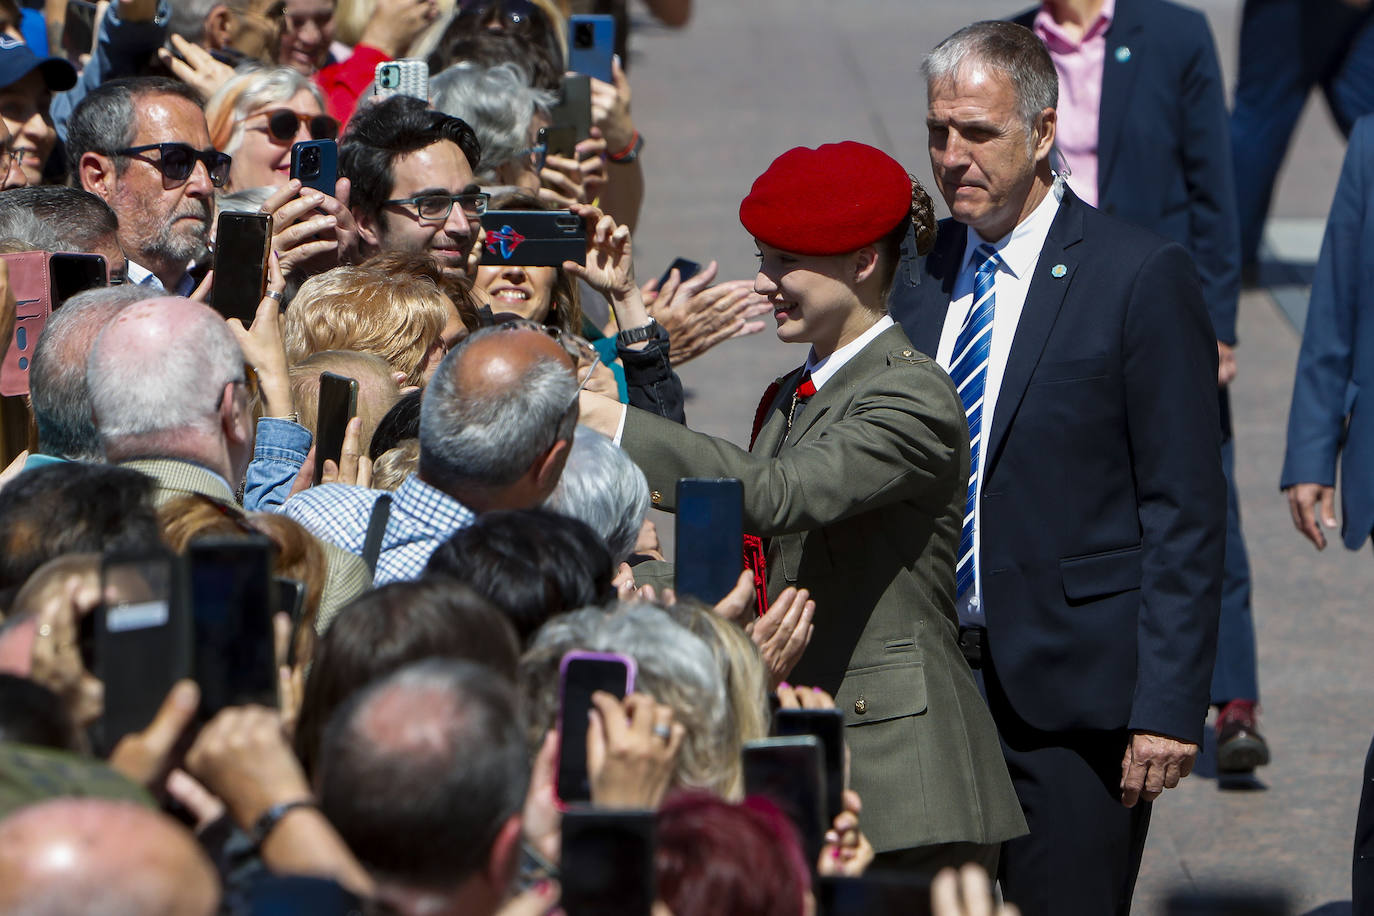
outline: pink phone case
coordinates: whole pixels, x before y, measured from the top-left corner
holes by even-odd
[[[3,362],[0,366],[0,395],[9,396],[27,395],[29,391],[28,372],[37,343],[51,310],[51,299],[48,262],[50,254],[40,251],[0,254],[8,264],[10,287],[16,299],[16,313],[14,327]]]

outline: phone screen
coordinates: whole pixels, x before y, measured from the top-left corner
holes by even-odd
[[[104,685],[104,708],[94,730],[98,750],[107,754],[124,735],[143,730],[151,723],[172,685],[179,679],[190,676],[189,632],[180,595],[177,558],[168,551],[155,551],[138,554],[112,554],[103,558],[101,580],[102,605],[82,620],[92,625],[81,628],[82,655],[87,667]]]
[[[742,759],[746,795],[762,796],[774,802],[798,829],[807,859],[814,870],[821,850],[826,824],[824,818],[825,802],[822,751],[819,741],[814,736],[807,735],[748,742],[743,746]]]
[[[589,136],[592,123],[591,118],[591,101],[590,78],[584,74],[570,73],[563,76],[559,103],[550,112],[551,125],[569,127],[573,129],[575,139],[579,141]]]
[[[356,380],[329,372],[322,372],[320,378],[316,434],[315,480],[320,481],[325,460],[340,461],[347,424],[356,415],[358,384]]]
[[[675,590],[680,595],[690,595],[710,605],[717,603],[735,586],[743,567],[742,483],[736,479],[682,478],[677,485]]]
[[[589,777],[586,764],[586,736],[592,704],[591,697],[595,691],[604,691],[621,698],[633,689],[633,660],[627,657],[605,654],[572,652],[565,656],[561,665],[560,751],[557,789],[559,798],[565,802],[589,801],[591,797]]]
[[[201,714],[208,719],[224,707],[252,703],[274,706],[277,680],[271,619],[275,608],[273,581],[273,543],[265,537],[244,537],[228,539],[207,539],[191,542],[187,554],[195,639],[195,670],[202,694]]]
[[[227,318],[239,318],[246,328],[251,325],[266,289],[270,238],[271,217],[263,213],[226,211],[220,213],[217,221],[212,296],[214,308]]]
[[[655,813],[650,811],[621,811],[615,812],[575,809],[564,813],[562,827],[562,859],[560,873],[561,891],[560,904],[568,916],[650,916],[656,894],[654,865],[655,843]]]
[[[828,823],[842,811],[845,781],[844,743],[844,723],[842,710],[834,709],[791,709],[778,709],[774,719],[776,736],[785,737],[803,735],[813,735],[820,741],[824,759],[826,791],[826,819]]]
[[[51,254],[49,261],[49,272],[51,291],[51,305],[54,310],[72,296],[88,289],[106,286],[108,282],[107,265],[102,255],[60,252]]]

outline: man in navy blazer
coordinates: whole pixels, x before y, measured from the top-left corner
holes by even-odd
[[[949,370],[964,399],[975,450],[965,524],[972,548],[960,555],[959,574],[972,561],[972,584],[957,600],[966,652],[979,670],[1031,834],[1005,845],[1000,873],[1007,897],[1026,913],[1128,913],[1153,800],[1191,771],[1206,716],[1215,648],[1226,507],[1216,405],[1217,353],[1196,270],[1183,247],[1086,206],[1050,170],[1059,86],[1051,58],[1032,32],[1009,22],[970,25],[943,42],[926,58],[929,144],[933,174],[955,219],[942,222],[935,247],[895,289],[889,306],[915,344]]]
[[[1216,721],[1218,769],[1231,772],[1246,772],[1269,761],[1269,749],[1257,726],[1258,679],[1249,567],[1233,474],[1234,455],[1228,386],[1235,377],[1236,314],[1240,287],[1240,243],[1225,91],[1212,33],[1202,12],[1165,0],[1044,0],[1041,6],[1019,14],[1014,21],[1033,29],[1047,46],[1060,77],[1057,148],[1072,172],[1067,182],[1087,203],[1180,243],[1193,255],[1218,343],[1223,469],[1227,479],[1228,521],[1218,651],[1210,698],[1219,711]]]
[[[1288,498],[1295,527],[1320,550],[1327,546],[1323,528],[1336,528],[1335,484],[1338,455],[1341,463],[1341,528],[1344,545],[1351,550],[1361,549],[1374,526],[1374,414],[1359,397],[1374,375],[1374,220],[1367,215],[1374,213],[1374,115],[1367,115],[1354,124],[1327,225],[1312,288],[1290,409],[1286,451],[1280,484]],[[1352,892],[1356,915],[1374,913],[1374,746],[1372,742],[1367,758],[1356,832]]]

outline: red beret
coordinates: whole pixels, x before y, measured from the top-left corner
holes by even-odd
[[[815,149],[797,147],[779,156],[755,182],[740,207],[740,221],[755,238],[771,246],[803,255],[830,255],[848,253],[876,241],[895,228],[910,212],[913,187],[905,169],[897,161],[874,147],[851,141],[822,145]]]

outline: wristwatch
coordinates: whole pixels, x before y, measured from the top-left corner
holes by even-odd
[[[621,331],[617,335],[618,344],[627,346],[654,338],[657,334],[659,326],[657,322],[651,318],[648,324],[639,327]]]
[[[292,811],[301,808],[312,808],[316,807],[315,801],[308,799],[300,799],[274,805],[261,815],[254,824],[250,836],[254,847],[259,849],[268,837],[286,815]]]

